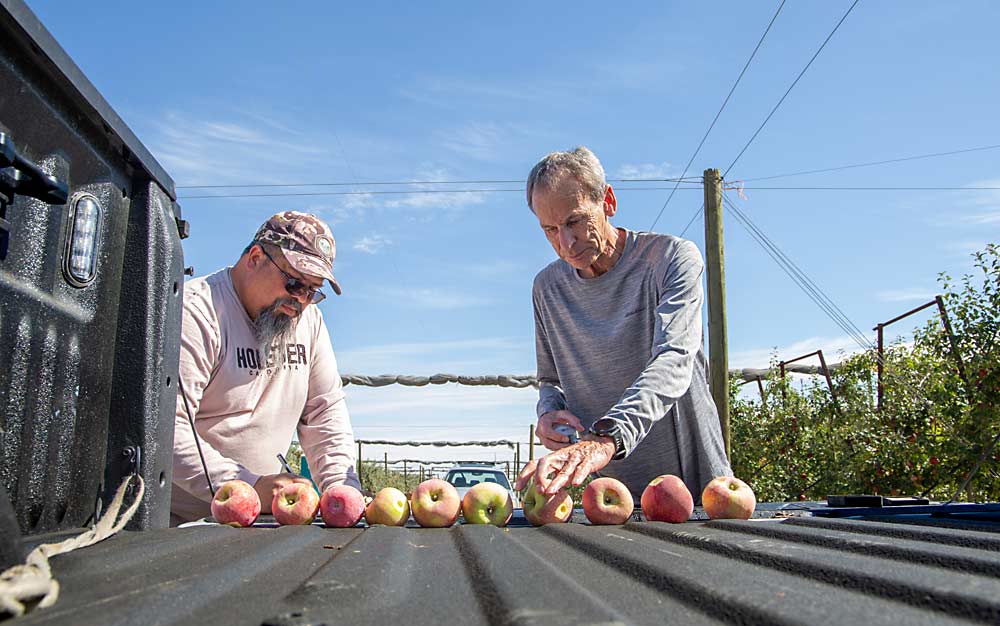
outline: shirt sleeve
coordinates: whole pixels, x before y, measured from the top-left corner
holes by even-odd
[[[699,251],[693,242],[683,241],[667,261],[661,284],[661,294],[655,310],[655,328],[650,359],[644,369],[606,415],[619,423],[627,456],[647,435],[655,422],[664,416],[669,410],[690,388],[695,360],[702,343],[703,264]]]
[[[540,294],[541,290],[536,280],[532,293],[533,306],[534,312],[536,359],[537,366],[536,375],[539,385],[539,398],[536,408],[537,418],[548,412],[566,409],[565,395],[561,386],[548,339],[541,310]]]
[[[355,442],[341,379],[325,322],[321,315],[317,333],[313,341],[309,380],[308,396],[298,427],[298,436],[316,483],[322,492],[335,484],[344,484],[361,489],[355,467]]]
[[[196,421],[202,397],[218,366],[221,340],[220,330],[212,315],[208,314],[194,296],[191,303],[186,301],[183,311],[179,367],[179,379],[182,387],[178,394],[176,403],[172,475],[172,482],[189,494],[206,502],[211,501],[212,495],[209,489],[194,433],[188,418],[188,410]],[[200,447],[213,484],[216,488],[230,480],[239,479],[253,485],[260,477],[235,461],[224,456],[204,440],[200,439]]]

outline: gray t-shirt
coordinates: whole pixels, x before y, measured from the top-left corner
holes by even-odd
[[[540,390],[537,414],[566,408],[586,426],[607,415],[620,423],[627,455],[623,460],[610,462],[599,474],[621,480],[638,499],[648,482],[660,474],[680,475],[698,503],[703,488],[713,477],[732,474],[725,452],[717,410],[709,391],[707,364],[702,348],[703,262],[695,243],[669,235],[629,231],[621,258],[607,273],[595,278],[583,279],[571,265],[558,259],[536,275],[533,288],[537,368]]]

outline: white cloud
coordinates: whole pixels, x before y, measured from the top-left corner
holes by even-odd
[[[250,116],[240,113],[232,113],[232,119],[197,117],[171,110],[152,123],[152,135],[149,144],[155,156],[181,185],[259,183],[287,182],[293,178],[298,182],[304,164],[329,163],[333,157],[323,146],[320,138],[295,131],[261,116]],[[184,195],[201,195],[206,190],[187,190]]]
[[[828,365],[838,362],[843,358],[861,352],[862,348],[849,336],[839,337],[811,337],[780,346],[762,347],[730,352],[729,357],[729,367],[733,369],[754,368],[765,369],[769,367],[771,358],[776,354],[778,359],[791,359],[816,350],[822,349]],[[799,362],[808,365],[819,365],[818,356],[814,356]],[[874,337],[868,337],[869,340],[874,341]]]
[[[911,289],[889,290],[878,293],[877,296],[880,300],[890,302],[921,301],[928,301],[934,298],[937,294],[936,292],[929,290],[917,288],[909,288]]]
[[[356,438],[401,441],[490,441],[502,439],[522,442],[521,454],[527,461],[529,425],[535,422],[536,390],[493,387],[473,387],[448,384],[415,388],[396,385],[377,388],[360,387],[352,385],[346,386],[347,400]],[[436,461],[474,460],[507,462],[514,459],[514,451],[506,447],[477,447],[387,446],[365,445],[361,451],[365,460],[382,460],[386,454],[390,460],[403,458]]]
[[[523,130],[512,124],[487,123],[472,123],[456,128],[449,129],[438,134],[441,144],[446,148],[461,155],[484,161],[490,161],[497,160],[499,155],[505,152],[509,147],[513,136],[523,134]]]
[[[533,348],[533,338],[516,339],[499,337],[447,341],[398,343],[363,346],[336,351],[341,371],[346,373],[369,374],[388,372],[398,374],[429,375],[443,372],[448,373],[475,375],[508,374],[526,374],[534,371]]]
[[[384,247],[391,244],[392,241],[379,234],[372,234],[361,238],[353,245],[353,249],[369,254],[376,254]]]
[[[666,162],[660,163],[650,163],[622,164],[615,172],[614,177],[628,179],[663,179],[677,176],[679,172],[672,168],[670,163]]]

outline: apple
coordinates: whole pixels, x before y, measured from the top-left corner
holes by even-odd
[[[272,501],[272,514],[279,525],[310,525],[316,517],[321,497],[311,485],[299,482],[293,482],[283,486],[276,492]]]
[[[540,492],[536,483],[532,479],[525,490],[522,500],[522,505],[525,518],[534,526],[539,526],[552,523],[560,523],[565,522],[571,517],[573,509],[573,500],[566,490],[562,489],[555,494],[550,496]]]
[[[592,524],[599,525],[620,525],[625,523],[632,515],[634,508],[634,500],[629,490],[623,483],[611,477],[601,477],[590,482],[585,489],[582,498],[582,503],[585,515]]]
[[[320,512],[326,527],[346,528],[355,526],[365,513],[365,504],[364,497],[360,491],[348,485],[341,484],[332,486],[323,493],[320,500]]]
[[[465,521],[470,524],[492,524],[503,528],[509,521],[513,512],[513,503],[509,491],[496,483],[482,482],[471,487],[464,497],[462,503],[462,511]]]
[[[647,520],[677,523],[688,521],[694,508],[692,495],[682,480],[674,475],[666,474],[654,478],[645,488],[641,497],[641,505],[642,511]]]
[[[233,480],[224,483],[216,493],[211,503],[211,510],[213,518],[219,523],[237,527],[247,527],[252,525],[258,517],[261,509],[261,504],[259,496],[252,486],[241,480]]]
[[[435,478],[421,482],[414,490],[411,497],[411,510],[414,518],[420,526],[437,528],[450,527],[456,522],[461,511],[462,502],[455,487],[451,484],[443,480]]]
[[[399,490],[391,487],[387,487],[380,490],[375,497],[367,506],[365,510],[365,518],[368,525],[382,524],[388,526],[404,526],[409,517],[410,509],[406,496]]]
[[[714,479],[707,484],[702,494],[702,504],[706,513],[712,519],[749,519],[755,509],[756,499],[754,492],[745,482],[735,477],[721,476]]]

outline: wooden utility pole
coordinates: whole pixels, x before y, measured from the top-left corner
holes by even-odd
[[[535,425],[531,424],[529,427],[529,461],[534,460],[534,451],[535,429]]]
[[[722,189],[720,172],[716,169],[706,169],[704,174],[705,248],[709,335],[709,361],[710,389],[719,414],[726,454],[730,459],[730,423],[728,355],[728,341],[726,321],[725,286],[725,270]]]

